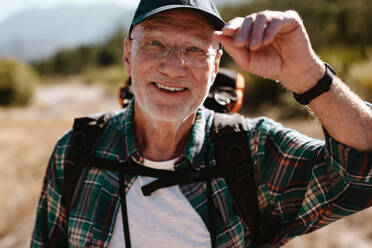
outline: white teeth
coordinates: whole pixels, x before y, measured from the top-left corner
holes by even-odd
[[[156,87],[157,87],[161,89],[173,92],[179,92],[184,90],[187,88],[180,88],[165,86],[158,83],[155,83]]]

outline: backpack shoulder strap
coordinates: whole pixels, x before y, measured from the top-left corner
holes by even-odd
[[[76,200],[78,194],[80,190],[85,172],[87,169],[85,163],[89,156],[97,145],[109,119],[114,115],[112,112],[102,113],[74,119],[72,136],[70,142],[66,155],[66,161],[63,173],[64,177],[64,182],[62,196],[63,201],[66,211],[66,220],[68,221],[70,211]],[[67,244],[67,235],[65,238],[65,244]]]
[[[241,214],[244,221],[247,225],[250,231],[253,242],[259,243],[260,239],[259,224],[259,214],[257,198],[257,187],[255,181],[254,171],[252,161],[250,154],[249,144],[247,136],[248,131],[245,118],[241,115],[235,114],[225,114],[215,113],[213,127],[211,133],[211,139],[215,146],[215,152],[217,167],[232,170],[234,176],[230,177],[225,177],[229,190],[238,209]]]

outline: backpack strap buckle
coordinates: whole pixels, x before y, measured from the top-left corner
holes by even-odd
[[[155,191],[159,189],[176,185],[181,184],[188,184],[194,182],[200,181],[202,177],[200,171],[197,171],[189,169],[184,169],[184,170],[173,172],[172,175],[168,175],[159,177],[158,179],[152,182],[141,187],[142,193],[143,191],[144,196],[149,196]]]

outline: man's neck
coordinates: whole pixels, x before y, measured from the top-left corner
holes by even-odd
[[[142,156],[148,160],[157,161],[166,161],[180,156],[184,150],[193,124],[195,120],[195,113],[182,121],[176,122],[171,122],[151,119],[147,116],[137,109],[134,116],[134,131],[135,135],[134,137],[135,145],[139,150]]]

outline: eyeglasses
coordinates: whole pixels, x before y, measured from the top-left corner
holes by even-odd
[[[211,57],[216,55],[218,51],[212,52],[208,52],[204,49],[197,45],[193,45],[186,47],[176,48],[178,47],[170,47],[166,46],[163,42],[155,39],[145,39],[141,41],[131,38],[128,39],[135,41],[139,46],[139,48],[145,55],[155,59],[162,59],[168,56],[173,50],[177,50],[180,58],[185,64],[196,67],[202,67],[207,65]]]

